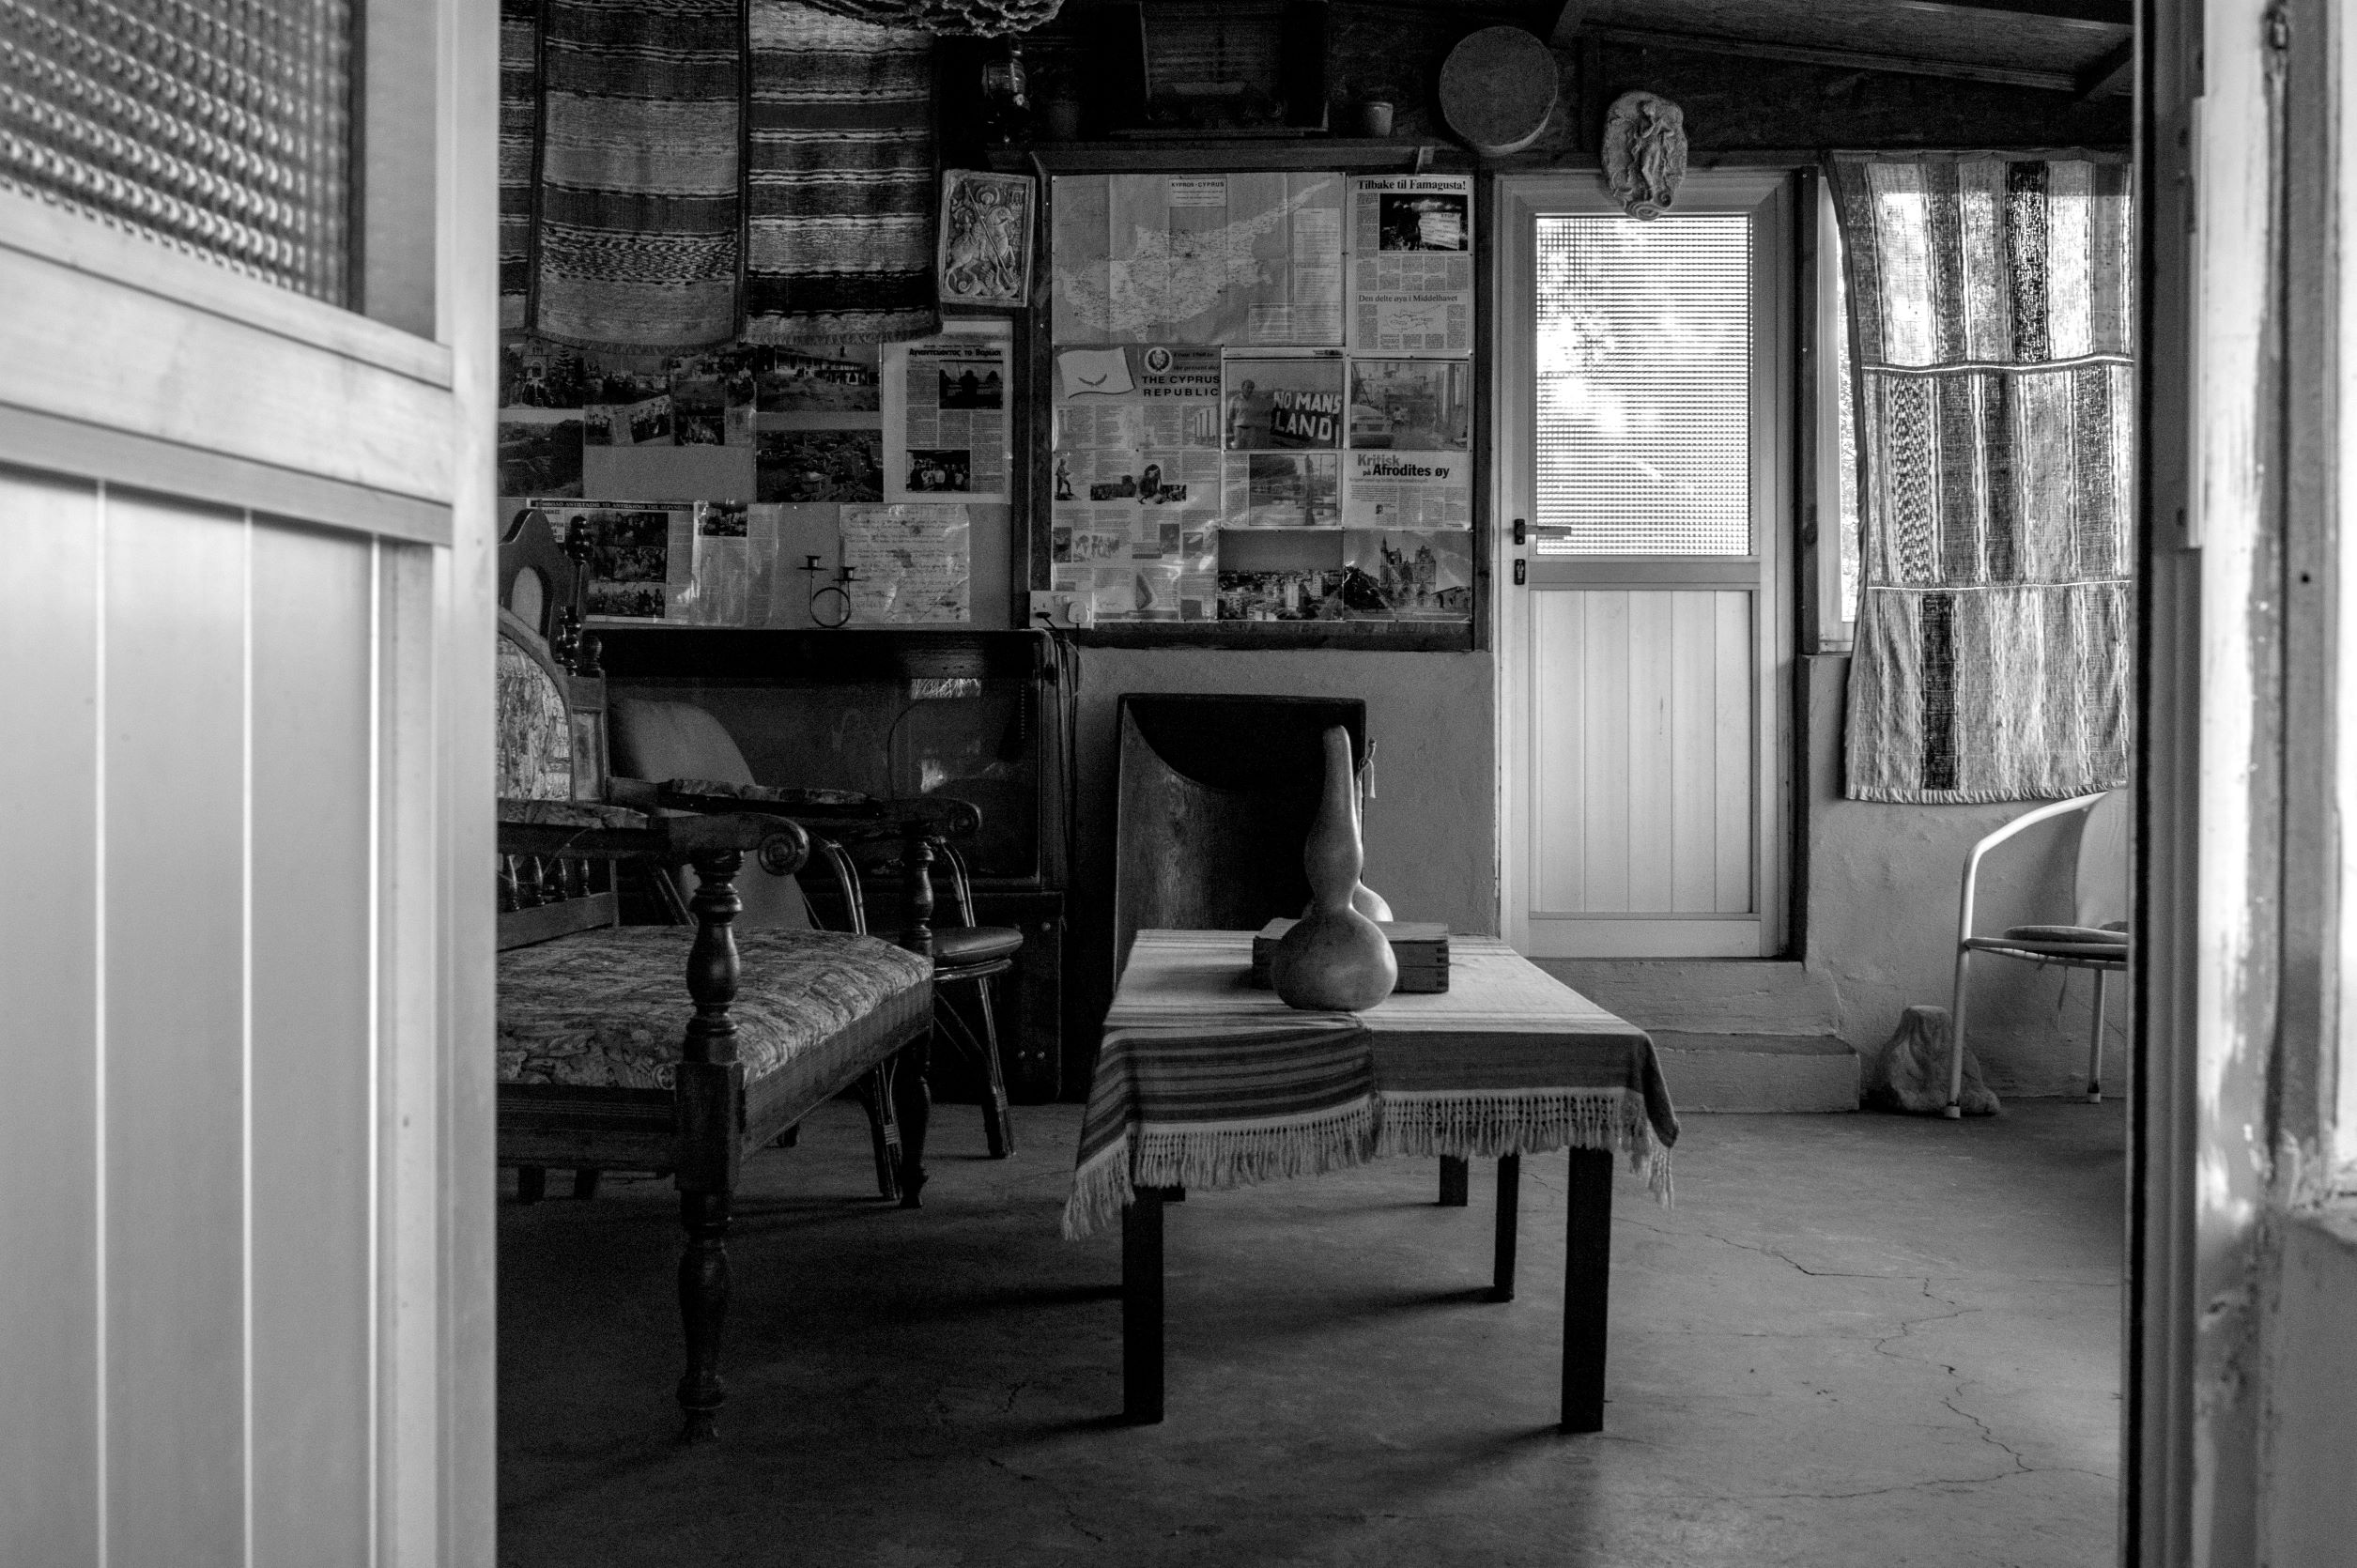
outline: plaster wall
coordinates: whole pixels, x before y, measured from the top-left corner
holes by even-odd
[[[2036,805],[2019,802],[1981,806],[1903,806],[1848,800],[1842,796],[1842,714],[1850,660],[1845,654],[1807,658],[1807,721],[1810,737],[1805,935],[1806,968],[1831,989],[1832,1032],[1865,1054],[1881,1048],[1908,1005],[1950,1003],[1960,877],[1973,843]],[[1999,1095],[2053,1095],[2081,1092],[2095,982],[2091,974],[1985,958],[1975,960],[1969,1043]],[[2017,924],[2068,920],[2072,913],[2078,820],[2068,819],[2035,826],[1994,852],[1982,869],[1976,930],[1990,934]],[[2109,983],[2105,1083],[2124,1087],[2129,986],[2117,977]]]
[[[2268,1333],[2268,1412],[2264,1431],[2263,1560],[2274,1568],[2338,1568],[2349,1561],[2357,1535],[2357,1403],[2349,1395],[2357,1387],[2357,1216],[2345,1210],[2335,1215],[2299,1215],[2283,1222],[2276,1295]]]

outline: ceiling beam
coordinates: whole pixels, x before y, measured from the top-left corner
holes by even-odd
[[[1897,8],[1906,11],[1999,14],[2118,26],[2134,26],[2134,0],[1893,0]]]
[[[2094,99],[2118,87],[2133,67],[2134,59],[2134,39],[2131,36],[2078,73],[2077,97],[2083,101]]]
[[[1609,43],[1821,65],[1851,69],[1930,76],[2075,94],[2080,90],[2080,80],[2070,72],[2031,70],[1852,51],[1796,46],[1718,36],[1592,26],[1583,30],[1583,36]]]

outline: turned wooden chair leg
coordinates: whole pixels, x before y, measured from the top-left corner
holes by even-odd
[[[681,1440],[694,1443],[717,1437],[717,1414],[727,1396],[718,1370],[720,1342],[732,1285],[726,1238],[730,1224],[731,1194],[689,1191],[680,1193],[681,1219],[686,1240],[679,1268],[678,1286],[687,1368],[678,1385],[677,1398],[686,1418]]]
[[[896,1202],[901,1197],[899,1177],[901,1156],[901,1134],[893,1102],[893,1073],[889,1062],[863,1076],[855,1089],[869,1121],[879,1196],[889,1202]]]
[[[927,1179],[923,1160],[931,1110],[931,1095],[927,1075],[931,1041],[929,1033],[901,1049],[893,1077],[892,1099],[899,1124],[901,1149],[900,1172],[901,1207],[919,1208],[921,1189]]]
[[[547,1174],[545,1167],[524,1166],[517,1169],[517,1202],[528,1205],[540,1202],[546,1195]]]

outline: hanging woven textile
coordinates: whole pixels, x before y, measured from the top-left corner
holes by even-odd
[[[1856,800],[1960,803],[2068,797],[2125,784],[2130,767],[2132,466],[2134,453],[2133,232],[2126,162],[1932,154],[1836,158],[1833,167],[1853,335],[1863,576],[1848,698],[1846,792]]]
[[[735,335],[740,257],[742,0],[546,0],[541,19],[542,107],[531,329],[544,338],[591,348],[651,351],[690,348],[726,342]]]
[[[940,324],[933,271],[936,175],[932,127],[932,58],[931,35],[834,14],[790,0],[749,0],[746,336],[755,343],[893,341],[929,334]]]
[[[531,292],[533,195],[535,182],[539,123],[539,0],[501,0],[500,32],[501,46],[498,136],[500,323],[502,331],[518,331],[527,320]]]

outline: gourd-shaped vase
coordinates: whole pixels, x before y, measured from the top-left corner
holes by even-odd
[[[1325,777],[1319,808],[1304,845],[1303,865],[1313,893],[1309,912],[1281,939],[1271,963],[1271,976],[1278,996],[1289,1006],[1301,1009],[1355,1011],[1372,1007],[1390,994],[1397,980],[1397,963],[1381,929],[1352,904],[1363,861],[1357,805],[1357,790],[1348,730],[1336,725],[1324,732]]]

